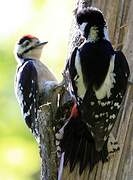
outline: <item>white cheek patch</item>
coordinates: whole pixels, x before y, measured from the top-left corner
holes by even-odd
[[[87,24],[88,23],[82,23],[79,27],[81,34],[83,35],[85,28]]]

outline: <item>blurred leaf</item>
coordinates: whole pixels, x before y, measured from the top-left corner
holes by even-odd
[[[32,176],[34,175],[32,174],[38,174],[39,172],[39,166],[40,162],[38,157],[39,157],[37,146],[37,143],[36,145],[31,142],[26,142],[25,140],[15,137],[8,137],[4,138],[1,138],[1,154],[0,173],[0,180],[2,176],[4,180],[8,179],[19,180],[24,179],[29,180],[33,180]],[[31,154],[31,150],[32,148],[32,152]],[[8,177],[7,175],[8,173]]]
[[[38,11],[42,9],[44,6],[44,2],[45,4],[46,0],[33,0],[33,8]]]

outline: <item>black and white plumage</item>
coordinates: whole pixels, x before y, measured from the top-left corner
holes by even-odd
[[[80,116],[76,118],[72,117],[67,125],[64,129],[64,136],[61,144],[62,146],[62,152],[64,152],[64,164],[70,167],[71,173],[77,165],[78,167],[80,176],[87,167],[89,167],[91,171],[94,166],[99,160],[106,161],[108,154],[107,144],[109,135],[114,125],[121,106],[122,101],[126,91],[129,74],[129,69],[127,61],[124,55],[121,51],[115,51],[112,46],[109,40],[106,23],[104,19],[103,15],[101,11],[95,8],[89,7],[91,8],[85,8],[77,12],[76,17],[77,23],[82,35],[87,39],[80,46],[75,48],[67,65],[67,70],[69,70],[70,75],[75,96],[77,100],[78,108]]]
[[[40,60],[40,58],[43,47],[47,42],[40,42],[39,39],[31,35],[26,35],[20,39],[16,47],[16,59],[18,63],[18,65],[16,73],[15,86],[15,90],[18,102],[19,102],[22,113],[26,123],[28,127],[32,128],[36,118],[37,118],[37,111],[40,105],[44,104],[42,103],[47,103],[48,99],[45,99],[45,94],[43,92],[48,93],[50,88],[54,87],[57,83],[57,81],[54,76],[49,70]],[[46,97],[48,97],[47,94]]]

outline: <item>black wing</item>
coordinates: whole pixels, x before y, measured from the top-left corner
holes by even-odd
[[[105,141],[107,140],[108,136],[114,125],[121,106],[121,103],[125,94],[127,88],[128,78],[130,73],[128,64],[126,59],[124,55],[121,51],[117,51],[116,53],[115,51],[115,64],[113,73],[114,73],[115,82],[114,85],[111,90],[111,94],[109,98],[107,96],[100,100],[98,100],[93,89],[88,89],[88,90],[82,104],[84,120],[87,124],[94,137],[97,148],[97,149],[101,149]]]
[[[17,88],[16,86],[17,91],[17,95],[18,99],[21,109],[22,112],[27,125],[31,128],[33,123],[37,117],[38,101],[38,90],[37,77],[37,73],[36,69],[33,64],[32,61],[27,61],[29,62],[25,62],[21,67],[19,67],[17,74],[17,83],[16,81]]]
[[[116,51],[116,55],[115,59],[116,61],[115,70],[117,74],[116,79],[119,85],[119,88],[123,90],[125,93],[125,91],[127,87],[127,83],[130,73],[130,72],[127,60],[126,59],[126,58],[122,52],[123,51]]]

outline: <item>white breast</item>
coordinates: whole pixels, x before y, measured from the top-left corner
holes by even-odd
[[[38,82],[39,90],[40,92],[44,90],[44,86],[46,81],[53,81],[57,82],[56,78],[55,77],[51,71],[40,61],[34,61],[34,64],[36,68],[38,77]]]

